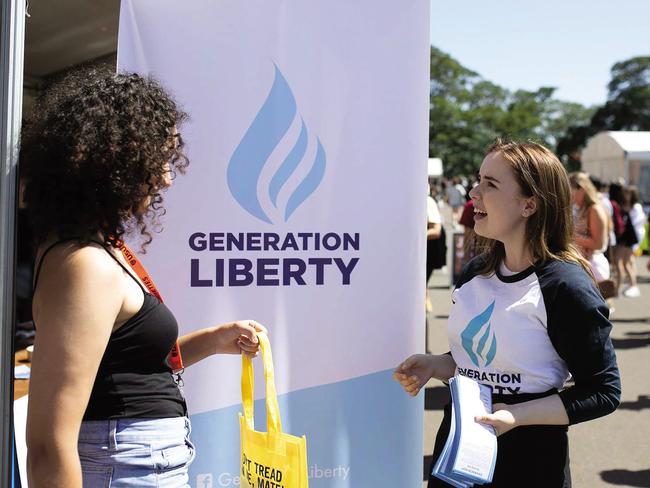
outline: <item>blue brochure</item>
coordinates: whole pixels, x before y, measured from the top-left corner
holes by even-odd
[[[484,484],[492,481],[497,453],[497,444],[496,433],[492,427],[479,424],[474,420],[475,416],[492,411],[491,392],[490,388],[464,376],[458,375],[450,379],[449,383],[452,399],[452,412],[450,430],[447,440],[439,457],[434,466],[432,474],[438,478],[458,488],[468,488],[478,484]]]

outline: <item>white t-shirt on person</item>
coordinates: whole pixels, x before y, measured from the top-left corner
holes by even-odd
[[[435,224],[442,224],[442,218],[437,204],[434,198],[428,195],[427,202],[427,215],[428,223]]]
[[[456,373],[472,378],[492,389],[493,393],[504,395],[541,394],[558,390],[571,424],[602,416],[612,411],[620,394],[620,379],[613,346],[609,337],[611,325],[608,319],[608,308],[591,278],[578,264],[551,259],[514,274],[503,265],[489,275],[478,274],[486,262],[484,256],[477,256],[464,267],[452,295],[453,305],[448,322],[448,337],[451,354],[457,365]],[[563,388],[570,373],[574,379],[574,386]]]

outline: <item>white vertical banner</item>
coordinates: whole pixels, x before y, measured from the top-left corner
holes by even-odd
[[[274,355],[277,385],[284,431],[307,437],[310,486],[315,488],[416,487],[422,480],[422,399],[410,399],[391,378],[392,369],[409,354],[423,349],[424,323],[425,225],[429,74],[429,0],[360,0],[341,2],[317,0],[191,0],[122,0],[117,69],[153,75],[171,92],[192,118],[181,130],[191,164],[186,175],[177,178],[165,197],[164,231],[155,237],[143,259],[181,325],[181,333],[237,319],[255,319],[268,327]],[[236,356],[213,356],[188,369],[184,376],[197,456],[190,470],[190,485],[199,488],[239,486],[239,425],[241,360]],[[256,401],[257,429],[265,429],[264,403]],[[261,380],[256,384],[256,399],[265,396]]]

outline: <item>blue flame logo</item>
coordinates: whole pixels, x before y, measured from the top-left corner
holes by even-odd
[[[275,78],[269,94],[256,116],[232,155],[227,170],[227,180],[229,189],[236,201],[250,214],[267,223],[273,223],[266,210],[264,210],[258,194],[260,176],[274,150],[287,134],[296,117],[300,117],[301,129],[295,144],[270,180],[268,188],[259,190],[268,192],[268,196],[273,207],[278,208],[278,196],[296,170],[304,160],[307,150],[309,135],[305,123],[298,114],[295,98],[286,80],[276,65]],[[324,176],[326,164],[326,154],[319,138],[316,138],[316,153],[311,168],[291,193],[284,209],[280,209],[283,220],[287,221],[298,207],[317,189]]]
[[[491,301],[493,302],[480,314],[471,320],[461,334],[461,344],[475,366],[480,367],[486,367],[492,362],[495,356],[497,347],[497,341],[489,321],[493,312],[495,301]]]

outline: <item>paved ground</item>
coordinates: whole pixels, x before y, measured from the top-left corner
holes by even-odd
[[[623,385],[622,404],[615,413],[604,418],[570,427],[570,451],[573,486],[577,488],[591,488],[616,486],[635,487],[650,487],[650,272],[646,271],[647,256],[638,260],[637,265],[642,296],[634,299],[626,298],[615,299],[615,312],[612,317],[614,326],[612,337],[617,354]],[[437,272],[429,283],[429,293],[435,309],[429,315],[429,348],[434,354],[447,351],[445,328],[451,305],[448,275]],[[426,386],[425,395],[424,444],[423,448],[425,472],[429,466],[435,433],[442,417],[442,408],[447,400],[447,390],[438,381],[432,381]]]

